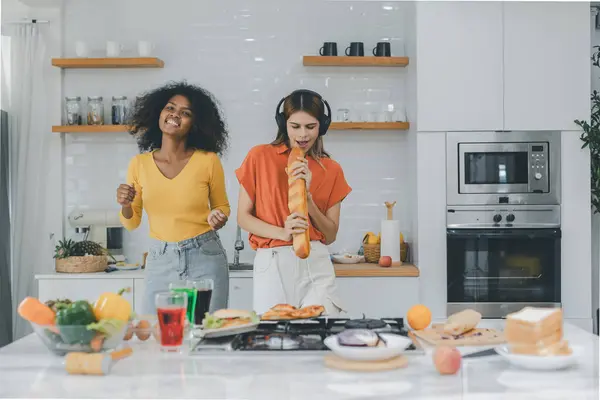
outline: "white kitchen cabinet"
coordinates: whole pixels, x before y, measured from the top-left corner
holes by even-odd
[[[590,65],[590,3],[580,2],[469,2],[418,2],[417,7],[417,125],[419,131],[579,130],[573,121],[577,119],[589,119]]]
[[[252,276],[246,277],[230,277],[228,307],[231,308],[252,310],[253,297]],[[134,311],[138,314],[142,314],[144,313],[143,309],[145,300],[145,286],[144,279],[134,279],[134,291],[133,295],[134,301]]]
[[[144,314],[145,292],[145,282],[143,278],[139,279],[134,279],[133,303],[134,312],[138,315]]]
[[[581,2],[504,2],[504,130],[575,130],[579,129],[574,123],[574,119],[589,119],[590,109],[589,93],[590,89],[590,12],[589,3]]]
[[[403,277],[338,277],[336,281],[338,288],[338,297],[349,316],[386,317],[404,317],[408,308],[419,302],[419,278]],[[50,274],[37,277],[38,283],[39,297],[41,301],[63,298],[68,298],[72,300],[87,300],[93,303],[103,292],[116,292],[125,287],[132,287],[132,292],[122,294],[131,303],[135,313],[139,315],[144,314],[145,284],[142,273],[131,273],[129,277],[118,277],[114,275],[105,278],[100,274],[95,276],[89,275],[83,277],[71,276],[62,277],[58,274]],[[228,308],[253,310],[253,282],[251,274],[240,273],[236,275],[230,274]]]
[[[132,292],[127,293],[123,293],[123,297],[133,303],[133,288],[134,280],[126,278],[120,279],[104,279],[68,278],[66,279],[38,279],[38,292],[39,300],[43,302],[50,300],[62,299],[66,298],[73,301],[80,300],[86,300],[92,303],[96,301],[101,294],[107,292],[117,292],[122,289],[128,287],[132,287]]]
[[[253,282],[252,277],[230,277],[228,307],[234,309],[253,310]]]
[[[340,300],[348,315],[354,317],[359,317],[363,314],[369,318],[390,318],[405,317],[407,310],[412,306],[419,303],[419,278],[399,277],[342,277],[336,279]]]
[[[419,131],[445,131],[502,130],[503,125],[502,14],[502,2],[465,2],[454,1],[450,2],[417,2],[417,88],[418,92],[417,121]]]

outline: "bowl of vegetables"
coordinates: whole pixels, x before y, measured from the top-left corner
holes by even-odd
[[[72,301],[67,299],[51,301],[44,303],[33,297],[27,297],[20,304],[18,310],[20,316],[30,322],[35,333],[49,350],[56,355],[63,356],[70,352],[96,352],[111,351],[122,345],[132,314],[131,304],[121,296],[123,290],[118,293],[103,293],[94,304],[84,300]]]

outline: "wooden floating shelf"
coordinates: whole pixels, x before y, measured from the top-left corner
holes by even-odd
[[[332,122],[329,129],[332,130],[407,130],[411,127],[409,122]]]
[[[334,263],[334,268],[336,276],[341,277],[419,277],[420,273],[419,269],[415,265],[406,263],[399,266],[393,266],[385,268],[373,263],[343,264]]]
[[[52,126],[52,132],[59,133],[97,133],[120,132],[127,132],[127,125],[69,125],[65,126]]]
[[[52,58],[52,65],[61,68],[164,68],[164,61],[158,58],[153,57],[135,58],[127,58],[120,57],[116,58]]]
[[[369,66],[392,67],[406,67],[409,63],[409,57],[385,57],[365,56],[361,57],[355,56],[303,56],[303,66]]]

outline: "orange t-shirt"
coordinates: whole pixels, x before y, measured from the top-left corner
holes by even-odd
[[[258,219],[275,226],[283,227],[287,218],[290,214],[288,206],[288,177],[285,171],[288,162],[289,148],[285,145],[275,145],[268,144],[255,146],[251,149],[240,167],[236,171],[237,178],[248,194],[255,205],[254,214]],[[309,189],[314,202],[320,211],[324,213],[330,208],[344,199],[352,190],[346,181],[341,166],[334,160],[325,157],[320,160],[322,166],[310,156],[307,158],[312,177]],[[249,241],[252,248],[270,248],[291,245],[292,241],[287,242],[275,239],[265,238],[250,233]],[[313,226],[309,218],[309,230],[310,240],[324,242],[325,236]]]

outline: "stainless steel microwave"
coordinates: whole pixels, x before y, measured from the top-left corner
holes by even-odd
[[[447,134],[447,205],[520,204],[560,204],[560,131],[527,131],[513,132],[451,132]]]

